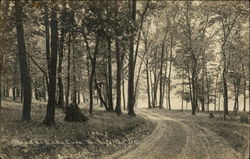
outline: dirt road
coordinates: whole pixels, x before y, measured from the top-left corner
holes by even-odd
[[[242,158],[240,154],[236,152],[233,148],[231,148],[225,140],[213,132],[203,127],[196,125],[191,126],[186,124],[180,120],[167,117],[162,113],[157,113],[150,110],[144,109],[138,109],[137,113],[149,120],[156,122],[156,127],[152,134],[140,143],[138,147],[134,148],[130,147],[125,149],[105,158],[134,159],[237,159]]]

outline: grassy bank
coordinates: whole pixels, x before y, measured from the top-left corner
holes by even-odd
[[[114,112],[107,112],[100,108],[96,108],[93,116],[86,114],[89,118],[89,121],[84,123],[78,122],[64,122],[64,112],[60,109],[56,109],[56,125],[50,128],[41,123],[45,117],[46,107],[45,103],[34,103],[32,106],[32,122],[21,122],[22,107],[20,102],[4,101],[2,111],[2,120],[1,124],[2,128],[0,142],[0,157],[4,159],[33,158],[54,158],[52,159],[61,158],[96,158],[101,155],[109,154],[130,145],[136,145],[147,135],[151,133],[153,124],[144,120],[142,117],[130,117],[126,115],[122,115],[118,117]],[[87,112],[85,107],[85,112]]]

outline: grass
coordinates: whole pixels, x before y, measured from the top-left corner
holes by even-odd
[[[114,112],[107,112],[100,108],[95,108],[93,116],[86,114],[89,118],[89,122],[64,122],[64,112],[60,109],[56,109],[56,125],[49,127],[46,126],[42,123],[44,119],[46,111],[46,103],[36,102],[32,104],[32,121],[28,122],[20,122],[22,110],[21,102],[16,102],[10,101],[3,101],[2,115],[2,120],[1,124],[2,128],[0,142],[0,158],[14,159],[23,158],[49,158],[50,155],[53,158],[95,158],[101,155],[111,153],[124,147],[130,144],[133,144],[142,140],[143,134],[147,134],[154,129],[152,129],[152,123],[146,121],[140,117],[130,117],[126,115],[117,116]],[[87,113],[86,106],[82,109]]]

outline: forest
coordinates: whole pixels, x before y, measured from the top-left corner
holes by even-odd
[[[2,0],[0,4],[0,109],[0,158],[26,158],[78,158],[205,158],[249,158],[249,136],[250,90],[249,11],[250,3],[246,1],[201,1],[113,0],[57,1],[16,0],[12,1]],[[146,153],[151,141],[154,147],[153,156]],[[71,136],[72,140],[71,147],[64,146]],[[121,152],[122,148],[133,146],[125,152]],[[201,134],[197,139],[194,133]]]

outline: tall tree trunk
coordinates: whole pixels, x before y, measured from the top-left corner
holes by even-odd
[[[154,64],[154,68],[153,72],[154,76],[154,86],[153,89],[154,87],[153,91],[154,97],[153,103],[153,107],[155,108],[157,103],[157,96],[158,82],[158,78],[159,80],[157,73],[157,64],[156,60],[157,56],[157,47],[156,50],[154,52],[154,61],[155,59]]]
[[[123,107],[125,111],[126,109],[126,104],[125,91],[125,85],[124,74],[123,76],[122,80],[123,78],[122,85],[122,89],[123,93],[122,91],[123,95]]]
[[[201,91],[202,92],[201,97],[201,107],[203,113],[205,110],[205,88],[204,84],[205,86],[204,76],[204,72],[202,74],[202,80],[201,78],[202,82],[202,86]],[[204,71],[204,69],[202,70]]]
[[[228,90],[227,79],[226,74],[227,76],[227,63],[226,54],[224,50],[223,45],[222,45],[221,49],[222,47],[223,61],[223,72],[222,76],[223,80],[222,78],[223,82],[223,96],[224,102],[223,100],[224,112],[224,120],[226,120],[226,115],[228,115]],[[224,43],[225,45],[225,42]]]
[[[234,106],[233,110],[236,114],[237,108],[237,90],[236,86],[237,88],[236,83],[234,80],[234,86],[233,84],[234,88]]]
[[[115,110],[117,114],[117,115],[121,115],[122,114],[121,107],[121,85],[122,75],[123,61],[121,59],[120,44],[118,39],[116,39],[116,51],[117,67],[117,93],[116,106]]]
[[[23,94],[24,98],[23,105],[22,120],[25,121],[31,120],[31,103],[32,93],[31,82],[30,71],[27,63],[26,50],[24,35],[24,33],[22,19],[23,12],[22,7],[19,0],[15,0],[16,20],[17,39],[18,45],[19,61],[21,77],[21,83],[23,90]]]
[[[208,74],[206,71],[206,77],[207,91],[207,112],[209,112],[210,96],[210,90],[209,83]]]
[[[55,109],[56,101],[55,97],[56,87],[56,78],[57,68],[57,58],[58,46],[57,48],[58,40],[58,32],[57,15],[55,11],[56,10],[52,10],[51,15],[51,52],[49,78],[49,90],[47,107],[46,116],[44,123],[49,126],[55,123]]]
[[[135,69],[134,58],[134,32],[132,32],[132,34],[130,36],[130,47],[129,56],[128,73],[128,100],[127,105],[128,111],[128,115],[133,116],[135,116],[134,107],[135,102],[134,95],[134,73]],[[135,22],[136,20],[136,0],[132,0],[132,5],[131,18],[132,22]]]
[[[192,107],[193,100],[192,93],[193,95],[192,91],[193,92],[191,79],[189,71],[188,73],[189,87],[189,91],[190,97],[191,107]],[[192,113],[193,113],[193,112],[192,111]]]
[[[170,60],[169,68],[168,83],[168,105],[170,111],[171,109],[171,77],[172,63],[173,60],[172,59],[173,54],[172,56],[173,52],[173,35],[171,35],[171,42],[170,46],[171,44],[170,49],[170,57],[169,62]]]
[[[154,105],[154,99],[155,101],[154,96],[154,88],[152,76],[152,72],[153,71],[149,70],[149,76],[151,88],[151,93],[150,91],[152,98],[152,107],[155,108]]]
[[[70,63],[71,59],[71,54],[70,56],[71,52],[71,33],[69,30],[68,45],[68,54],[67,61],[68,65],[67,70],[67,83],[66,98],[66,108],[69,104],[69,100],[70,86],[70,69],[71,61]]]
[[[93,114],[93,86],[94,78],[96,67],[96,60],[98,52],[99,40],[99,38],[97,34],[95,46],[94,56],[89,58],[91,59],[91,70],[89,80],[89,99],[90,97],[89,106],[89,113],[92,114]]]
[[[228,115],[228,92],[227,85],[226,72],[226,68],[225,67],[227,66],[224,66],[223,71],[223,92],[224,106],[224,115]]]
[[[182,104],[181,108],[182,106],[182,112],[184,107],[183,104],[184,106],[184,72],[183,70],[182,81],[182,102],[181,106]]]
[[[78,106],[81,102],[80,95],[80,89],[78,89],[77,91],[78,99],[77,104]]]
[[[45,86],[47,86],[46,83],[45,75],[43,75],[43,92],[44,102],[48,101],[46,99],[46,88],[49,88]]]
[[[112,86],[113,88],[112,81],[112,62],[111,51],[112,53],[111,46],[111,41],[110,36],[108,39],[107,37],[108,51],[108,84],[109,82],[108,89],[108,93],[109,91],[108,95],[109,105],[108,103],[109,107],[109,110],[112,111],[114,110],[113,105],[113,99]]]
[[[219,75],[217,74],[216,78],[215,89],[214,102],[214,111],[218,110],[216,108],[217,104],[216,106],[217,102],[216,104],[217,100],[217,95],[218,83],[218,79]]]
[[[45,30],[46,46],[46,53],[47,65],[48,73],[49,75],[50,67],[50,56],[51,58],[50,51],[50,38],[49,31],[50,33],[49,24],[49,13],[47,4],[44,5],[45,14],[44,19],[45,26]]]
[[[243,111],[246,111],[246,75],[245,68],[244,70],[243,74],[244,72],[243,79]],[[244,66],[242,67],[244,68]],[[249,98],[249,100],[250,100],[250,99]]]
[[[195,74],[193,70],[192,75],[192,79],[191,77],[192,85],[192,115],[195,115],[195,111],[196,107],[195,103],[196,99],[194,98],[196,98],[195,94],[196,96],[195,89],[196,91],[195,84]]]
[[[105,66],[105,75],[104,73],[105,77],[105,100],[107,104],[108,105],[109,105],[108,95],[109,93],[109,89],[107,88],[109,88],[108,73],[108,69],[107,58],[105,62],[106,63]],[[110,111],[110,107],[108,106],[108,111]]]
[[[2,66],[3,62],[2,64],[2,59],[0,59],[1,60],[0,67],[0,122],[2,122],[2,111],[1,113],[2,107]],[[1,57],[0,56],[0,58],[1,58]],[[1,123],[1,125],[2,125],[2,124]]]
[[[220,104],[221,102],[220,101],[221,97],[219,92],[218,97],[218,111],[220,111]]]
[[[105,101],[102,96],[102,93],[100,92],[102,92],[100,87],[98,85],[96,77],[95,77],[94,81],[95,79],[95,84],[97,91],[98,95],[100,99],[101,105],[102,103],[105,107],[106,111],[108,111],[109,110]]]
[[[151,103],[150,98],[151,100],[150,93],[150,84],[149,79],[150,81],[149,76],[149,68],[148,64],[149,66],[148,58],[147,56],[146,63],[146,67],[147,81],[147,89],[148,103],[148,108],[153,108],[151,107]]]
[[[161,59],[160,70],[160,74],[159,72],[160,78],[159,76],[160,80],[160,92],[159,107],[162,108],[163,106],[163,88],[164,90],[163,83],[163,64],[164,52],[165,44],[164,46],[165,42],[165,40],[162,45]]]
[[[64,26],[62,26],[61,33],[61,37],[59,42],[60,47],[59,56],[58,73],[58,86],[59,90],[58,101],[57,103],[58,107],[64,108],[64,91],[62,77],[62,64],[64,53],[64,37],[65,31]],[[64,15],[62,15],[62,16],[61,22],[63,22],[65,17],[64,16]],[[64,13],[64,9],[63,12],[62,14],[65,14]]]
[[[17,77],[16,76],[18,72],[17,73],[17,69],[18,65],[17,67],[18,61],[17,63],[18,57],[16,53],[15,61],[14,65],[16,65],[14,67],[15,71],[14,69],[13,79],[14,77],[13,82],[13,91],[12,89],[13,101],[17,100],[16,99],[17,91]]]
[[[134,93],[135,97],[134,97],[136,104],[135,106],[137,106],[138,102],[138,98],[139,94],[138,96],[139,92],[139,88],[138,90],[139,85],[140,77],[142,66],[144,59],[145,56],[147,52],[147,51],[146,49],[142,57],[141,62],[140,62],[138,71],[135,85],[135,92]]]
[[[76,58],[75,45],[74,43],[75,39],[75,35],[73,35],[73,41],[72,45],[73,53],[72,62],[73,64],[72,68],[73,66],[72,70],[73,74],[72,72],[73,76],[73,83],[72,98],[72,103],[75,105],[77,105],[77,86],[76,71],[76,60],[77,56]]]
[[[248,102],[249,110],[249,115],[250,113],[250,77],[248,77],[248,93],[249,97],[248,95],[248,100],[249,104]],[[250,76],[250,60],[248,62],[248,72]],[[250,59],[250,52],[248,52],[248,53],[249,57],[248,55],[249,59]],[[250,5],[250,4],[249,3],[249,5]]]

